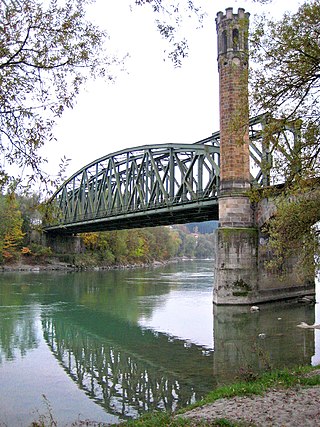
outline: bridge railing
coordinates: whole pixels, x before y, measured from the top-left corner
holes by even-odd
[[[270,166],[272,163],[272,158],[269,145],[264,137],[264,129],[268,119],[268,115],[263,114],[258,116],[254,117],[249,120],[249,135],[250,143],[249,147],[250,151],[250,168],[252,184],[260,186],[270,184]],[[211,145],[220,149],[220,132],[216,131],[210,136],[195,143],[201,145],[203,144]]]

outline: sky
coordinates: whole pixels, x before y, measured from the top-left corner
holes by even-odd
[[[274,0],[271,5],[265,6],[258,5],[248,0],[235,1],[229,0],[203,0],[199,1],[207,14],[202,28],[198,29],[195,23],[188,21],[184,30],[190,46],[189,56],[184,60],[181,68],[174,68],[173,64],[166,57],[164,50],[167,46],[156,29],[155,16],[148,7],[129,7],[133,0],[98,0],[90,10],[90,18],[102,28],[107,30],[110,37],[109,45],[121,57],[127,53],[130,55],[125,62],[125,71],[115,69],[116,79],[113,84],[99,80],[87,84],[80,94],[73,110],[67,110],[54,128],[57,142],[45,145],[45,156],[49,159],[47,171],[53,175],[57,172],[60,159],[65,155],[70,161],[65,175],[69,176],[87,164],[110,153],[126,148],[151,144],[182,143],[193,143],[209,136],[219,129],[219,100],[215,18],[218,11],[224,11],[228,7],[233,7],[235,13],[240,6],[250,13],[252,22],[255,13],[271,11],[271,16],[280,18],[285,10],[297,10],[299,2],[294,0],[289,3],[279,0]]]

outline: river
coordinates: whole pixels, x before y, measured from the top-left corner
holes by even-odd
[[[144,412],[156,409],[176,410],[198,399],[217,386],[268,368],[320,363],[320,330],[301,329],[296,326],[301,322],[313,323],[320,320],[319,306],[296,303],[277,303],[261,305],[259,312],[251,313],[249,307],[212,307],[213,261],[200,261],[188,261],[154,268],[97,272],[56,273],[2,273],[0,279],[0,424],[9,427],[27,426],[33,421],[53,417],[60,425],[88,419],[107,423],[138,416]]]

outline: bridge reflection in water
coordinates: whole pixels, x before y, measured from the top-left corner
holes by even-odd
[[[314,307],[289,304],[269,304],[261,307],[260,313],[250,313],[247,307],[215,307],[214,320],[214,351],[149,329],[145,329],[125,320],[116,318],[108,313],[100,313],[99,317],[86,308],[48,312],[42,314],[42,322],[45,339],[55,356],[68,374],[88,396],[106,409],[110,413],[123,418],[136,417],[147,411],[158,410],[175,410],[199,399],[218,385],[232,381],[242,373],[249,377],[258,371],[302,364],[311,364],[311,359],[314,354],[314,331],[298,329],[296,325],[302,321],[314,323]]]
[[[97,318],[88,316],[88,313],[83,317],[81,311],[75,311],[68,314],[67,319],[59,316],[50,317],[43,315],[42,322],[45,339],[54,354],[70,377],[86,392],[88,396],[104,407],[109,413],[122,417],[136,417],[145,412],[155,410],[175,410],[201,398],[215,386],[215,380],[212,375],[212,351],[193,344],[187,344],[182,340],[171,338],[164,334],[144,329],[125,321],[114,318],[104,313],[100,317],[99,326],[93,324]],[[184,374],[189,369],[194,371],[194,376]],[[81,325],[81,318],[86,318],[86,325]]]

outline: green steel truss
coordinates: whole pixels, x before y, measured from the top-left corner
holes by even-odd
[[[45,226],[46,231],[70,233],[163,225],[218,219],[218,203],[220,148],[220,135],[217,131],[209,137],[193,144],[150,145],[127,149],[107,155],[89,164],[70,177],[55,193],[48,203],[48,214]],[[289,130],[291,137],[295,129],[286,127],[275,133],[265,141],[265,127],[269,119],[266,114],[251,118],[249,124],[250,148],[250,165],[253,185],[262,186],[270,185],[272,158],[276,146],[281,138],[289,143],[290,137],[285,133]],[[293,140],[297,139],[295,133]]]
[[[135,147],[110,154],[89,164],[70,177],[52,197],[49,204],[51,206],[50,219],[46,225],[46,230],[74,233],[88,231],[139,227],[177,223],[199,220],[218,219],[217,195],[219,184],[219,147],[214,145],[196,144],[170,144]]]

